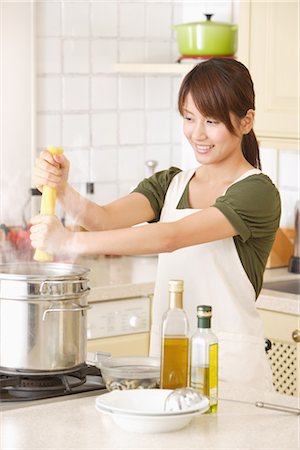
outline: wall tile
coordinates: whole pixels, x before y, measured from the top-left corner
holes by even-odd
[[[155,172],[168,169],[171,164],[171,145],[163,145],[160,144],[156,145],[147,145],[145,149],[145,162],[148,160],[152,160],[157,161],[157,165],[155,168]],[[151,176],[151,173],[145,164],[145,177]]]
[[[178,96],[181,84],[184,76],[182,75],[178,76],[176,76],[172,78],[172,105],[175,111],[176,110],[177,112],[178,108]]]
[[[93,110],[102,109],[113,109],[117,108],[117,77],[112,75],[106,76],[104,75],[92,76],[91,87],[92,91],[91,96],[91,105]]]
[[[165,42],[152,42],[150,41],[146,43],[146,62],[149,63],[166,63],[173,62],[171,58],[171,44],[169,41]]]
[[[140,144],[144,143],[144,116],[142,111],[138,112],[132,111],[125,111],[120,113],[120,144]]]
[[[170,3],[166,3],[158,2],[160,3],[146,4],[146,29],[147,37],[154,37],[161,38],[170,39],[172,34],[172,6]]]
[[[92,149],[91,154],[91,179],[93,182],[97,182],[101,183],[110,181],[111,182],[117,182],[117,148],[110,148],[108,149]]]
[[[183,128],[183,120],[181,116],[178,111],[175,111],[171,113],[171,139],[173,143],[178,143],[182,142],[183,134],[182,130]]]
[[[122,63],[141,63],[145,62],[145,49],[144,42],[142,41],[133,41],[123,40],[119,42],[119,62]]]
[[[89,94],[89,78],[86,76],[69,76],[63,78],[63,104],[64,110],[89,110],[90,103]]]
[[[125,3],[120,5],[120,38],[126,38],[130,37],[134,38],[143,37],[145,34],[145,7],[144,3],[140,4],[134,3]]]
[[[63,68],[65,74],[80,74],[89,73],[89,65],[90,67],[89,58],[89,43],[87,39],[82,39],[78,40],[72,39],[67,39],[63,41]]]
[[[60,36],[61,32],[61,6],[59,2],[37,2],[36,7],[36,17],[37,35],[45,37],[48,36]]]
[[[37,147],[41,149],[51,145],[52,146],[61,146],[61,136],[60,115],[41,114],[37,114],[37,122],[36,126],[37,134]]]
[[[120,148],[118,154],[118,178],[121,182],[124,181],[130,181],[141,180],[144,176],[144,168],[145,160],[143,147],[139,146],[137,147],[132,147]]]
[[[89,150],[83,149],[73,149],[66,152],[66,155],[70,162],[70,182],[81,183],[85,183],[89,181],[89,168],[90,164],[89,155],[90,154]]]
[[[56,38],[38,38],[37,41],[37,74],[55,74],[60,73],[61,69],[61,43],[60,39]]]
[[[205,13],[214,13],[213,20],[223,22],[230,22],[232,14],[232,7],[231,2],[221,1],[214,1],[212,0],[208,2],[202,2],[184,1],[182,23],[201,21],[205,21]]]
[[[63,28],[63,35],[66,36],[85,37],[89,36],[89,2],[74,2],[63,2],[63,16],[62,20]]]
[[[114,183],[95,183],[93,201],[94,201],[99,204],[102,205],[109,203],[117,199],[118,197],[118,186]]]
[[[116,37],[118,33],[117,27],[118,19],[118,9],[117,2],[112,2],[109,4],[106,2],[92,2],[91,5],[91,21],[92,35],[98,37]]]
[[[170,142],[170,130],[171,126],[170,119],[170,115],[169,111],[161,111],[158,110],[154,111],[150,111],[146,112],[146,121],[147,125],[146,140],[147,144],[158,143],[166,143]]]
[[[103,113],[92,114],[92,145],[96,147],[99,146],[112,145],[116,145],[117,143],[118,130],[117,125],[117,112],[101,112]]]
[[[37,77],[37,90],[36,94],[37,100],[36,106],[38,111],[61,111],[61,97],[62,99],[61,90],[61,78],[57,76],[53,77]]]
[[[139,109],[144,107],[144,77],[132,76],[134,77],[124,76],[119,76],[119,107],[122,109]]]
[[[92,42],[92,69],[93,73],[106,73],[113,72],[113,67],[117,60],[117,41],[114,39],[97,39]]]
[[[90,145],[89,132],[89,118],[88,114],[64,114],[63,121],[63,143],[64,147],[82,147]]]
[[[146,76],[146,107],[156,109],[163,109],[170,108],[172,99],[171,94],[171,77],[155,76]]]

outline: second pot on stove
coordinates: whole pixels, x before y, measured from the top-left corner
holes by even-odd
[[[46,264],[36,263],[9,263],[0,265],[0,371],[7,373],[62,373],[71,371],[84,364],[86,357],[87,329],[87,317],[86,310],[88,309],[87,296],[89,290],[86,275],[90,269],[77,265],[50,263]]]

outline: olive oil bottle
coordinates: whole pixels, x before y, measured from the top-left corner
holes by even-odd
[[[198,328],[191,338],[190,349],[190,362],[191,366],[190,373],[190,387],[200,391],[201,394],[208,397],[210,402],[210,408],[208,412],[217,412],[218,394],[218,342],[217,338],[213,333],[211,329],[211,324],[212,310],[211,306],[202,305],[197,307]]]
[[[187,315],[183,309],[183,280],[170,280],[168,285],[169,289],[169,308],[164,315],[162,319],[161,344],[161,368],[160,387],[164,389],[174,389],[188,386],[189,378],[189,327]]]

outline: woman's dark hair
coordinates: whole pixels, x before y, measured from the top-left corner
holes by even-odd
[[[190,93],[197,108],[204,116],[216,119],[225,124],[230,133],[234,134],[235,130],[230,118],[230,113],[233,113],[238,119],[242,119],[247,113],[249,109],[255,109],[255,97],[252,79],[248,70],[242,63],[233,59],[225,58],[211,58],[208,60],[197,64],[184,78],[179,91],[178,104],[179,113],[184,116],[184,106],[188,92]],[[243,136],[242,143],[242,151],[244,156],[249,163],[260,170],[261,166],[258,143],[253,128],[249,133]]]

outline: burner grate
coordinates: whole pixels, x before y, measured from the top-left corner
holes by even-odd
[[[15,375],[0,374],[0,402],[31,400],[60,396],[92,390],[99,389],[106,389],[102,380],[101,373],[99,369],[93,366],[84,365],[83,367],[68,374],[54,375],[45,374],[44,376],[26,375],[19,374]]]

